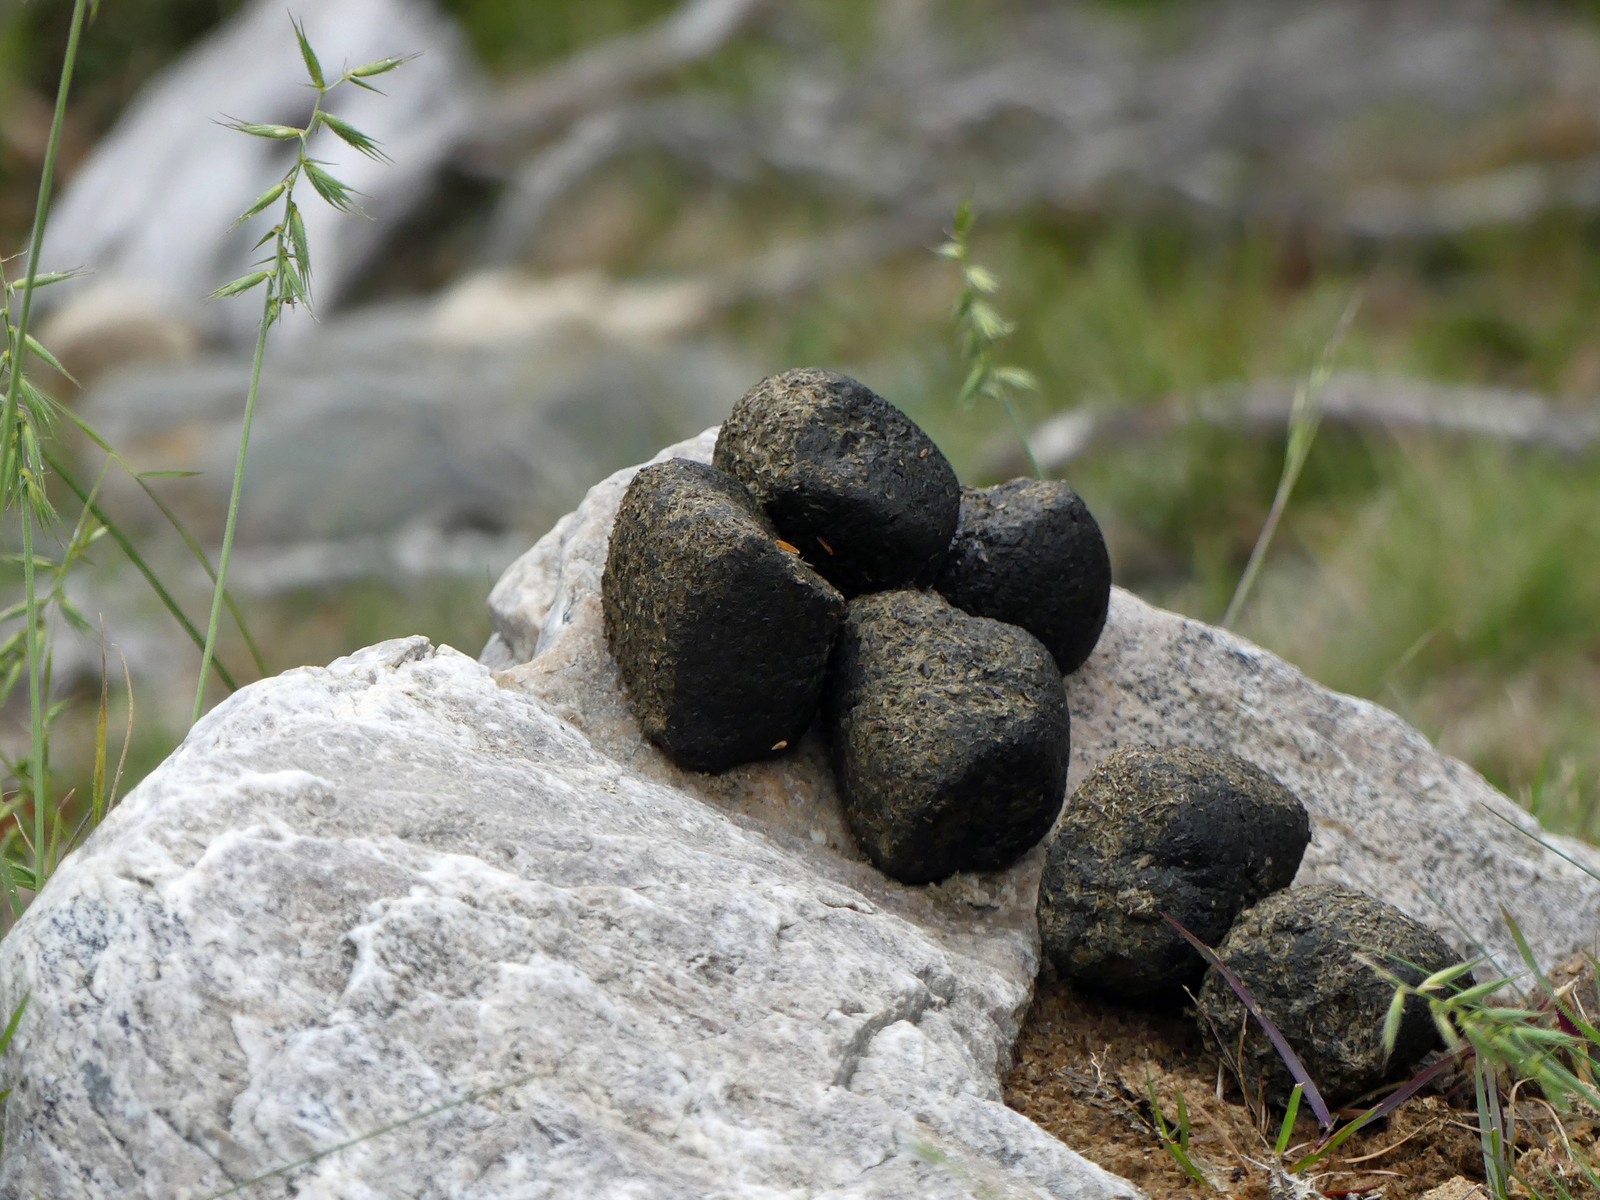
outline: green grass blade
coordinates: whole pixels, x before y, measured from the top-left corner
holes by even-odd
[[[235,279],[221,286],[210,294],[212,298],[227,298],[253,289],[271,279],[275,273],[270,270],[257,270]]]
[[[1382,1031],[1382,1042],[1386,1058],[1392,1054],[1396,1043],[1405,1005],[1408,998],[1406,991],[1397,988],[1386,1013]]]
[[[237,517],[242,481],[263,359],[274,306],[274,293],[269,287],[259,327],[232,485],[224,535],[213,592],[213,599],[204,646],[192,720],[197,723],[202,715],[209,665],[213,661],[219,617],[226,589],[226,580]]]
[[[160,476],[161,472],[135,472],[130,464],[107,443],[92,427],[68,409],[67,415],[85,435],[122,466],[180,536],[196,560],[214,584],[217,576],[202,547],[174,512],[148,484],[145,479]],[[270,674],[261,651],[230,592],[225,595],[225,602],[251,654],[258,672],[262,677]],[[57,460],[50,458],[51,468],[61,474],[64,470]],[[62,475],[82,499],[84,495],[67,475]],[[100,512],[96,517],[110,529],[115,529]],[[234,684],[228,684],[232,690],[238,690]]]
[[[1361,293],[1357,292],[1348,303],[1334,332],[1324,347],[1310,376],[1297,387],[1291,410],[1290,433],[1283,467],[1276,493],[1243,572],[1221,621],[1222,628],[1231,629],[1247,601],[1262,568],[1269,548],[1320,426],[1321,395],[1332,370],[1333,359],[1360,305]]]
[[[102,684],[97,711],[91,799],[91,812],[94,823],[97,827],[103,817],[103,807],[105,780],[107,729],[107,715],[109,703],[109,683],[103,626],[101,632],[102,662]]]
[[[23,509],[24,569],[25,593],[27,601],[26,626],[27,669],[29,684],[31,755],[29,766],[32,777],[31,787],[34,816],[35,875],[41,880],[49,875],[49,864],[43,858],[46,841],[46,813],[49,807],[49,795],[46,726],[47,716],[41,692],[42,665],[39,627],[41,615],[37,601],[33,549],[34,509],[25,503]]]
[[[262,211],[282,196],[287,186],[285,182],[281,181],[267,190],[248,208],[235,220],[235,227]]]
[[[1495,810],[1485,803],[1483,806],[1489,813],[1548,850],[1562,858],[1596,880],[1600,882],[1600,873],[1579,861],[1552,845],[1536,834],[1524,828]]]
[[[350,70],[347,74],[352,80],[362,79],[389,72],[401,65],[414,59],[417,55],[409,55],[402,57],[390,57],[363,64]]]
[[[311,272],[311,263],[309,249],[303,220],[298,206],[291,201],[287,206],[287,227],[294,259],[299,269],[302,280],[309,280]]]
[[[97,505],[90,501],[89,494],[63,465],[47,452],[47,460],[58,475],[102,524],[134,566],[139,570],[166,608],[199,648],[203,650],[205,643],[198,630],[184,613],[156,575],[119,527]],[[237,691],[238,685],[229,671],[218,661],[212,664],[224,683],[231,691]]]
[[[18,891],[23,887],[17,873],[18,864],[14,863],[7,854],[0,853],[0,889],[3,889],[5,899],[9,902],[12,910],[13,918],[20,918],[25,908]]]
[[[323,123],[347,144],[365,156],[375,161],[384,162],[392,162],[372,139],[341,119],[331,114],[323,113],[322,118]]]
[[[301,54],[311,82],[320,90],[326,90],[326,83],[320,63],[305,35],[301,22],[291,17]]]
[[[29,242],[27,271],[21,289],[19,318],[11,328],[13,359],[10,383],[0,417],[0,445],[9,458],[16,429],[17,412],[23,383],[21,346],[26,345],[33,293],[38,284],[40,255],[48,216],[58,153],[85,15],[86,0],[74,0],[68,35],[36,201],[35,213]],[[4,478],[9,486],[9,472]]]
[[[1325,1157],[1361,1128],[1391,1112],[1439,1075],[1459,1062],[1456,1056],[1443,1058],[1421,1072],[1381,1101],[1340,1129],[1320,1145],[1297,1161],[1289,1169],[1290,1173],[1298,1173]]]
[[[1153,1081],[1147,1075],[1147,1084],[1152,1114],[1157,1126],[1158,1138],[1182,1170],[1191,1178],[1203,1186],[1210,1186],[1210,1181],[1198,1168],[1187,1151],[1187,1134],[1185,1130],[1177,1136],[1168,1128],[1155,1091]],[[1180,1107],[1183,1104],[1180,1091]]]
[[[61,364],[57,358],[32,335],[28,334],[25,339],[28,349],[76,386],[79,381]]]
[[[339,211],[348,213],[356,210],[351,190],[346,184],[331,175],[315,163],[308,161],[306,165],[306,172],[314,188],[327,203]]]
[[[125,733],[117,767],[112,779],[106,805],[107,810],[114,807],[131,745],[134,726],[134,688],[126,658],[119,646],[119,655],[124,671],[127,714]]]
[[[39,273],[34,277],[33,284],[35,289],[81,276],[81,271],[53,271]],[[7,290],[11,292],[20,291],[24,285],[24,281],[18,281],[7,285]]]
[[[0,1054],[4,1054],[9,1047],[26,1009],[30,998],[30,994],[25,994],[13,1011],[3,1031],[0,1031]]]
[[[1304,1089],[1302,1085],[1297,1083],[1291,1093],[1275,1147],[1275,1152],[1279,1157],[1284,1154],[1291,1139]]]
[[[227,128],[253,136],[273,140],[281,140],[285,141],[299,138],[305,131],[300,128],[278,124],[264,124],[230,120],[224,123]]]

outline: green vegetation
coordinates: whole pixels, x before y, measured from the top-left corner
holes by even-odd
[[[980,396],[999,401],[1013,427],[1034,476],[1044,478],[1010,398],[1013,391],[1036,391],[1039,382],[1028,370],[995,363],[996,346],[1016,332],[1016,323],[1003,318],[987,298],[999,290],[999,282],[989,270],[971,260],[970,239],[974,216],[970,201],[962,203],[955,216],[950,239],[937,248],[937,254],[954,262],[961,269],[961,286],[953,310],[965,375],[955,401],[960,408],[970,407]]]
[[[372,140],[342,119],[324,111],[323,104],[329,94],[345,84],[376,91],[366,80],[392,71],[406,60],[391,57],[346,69],[330,83],[300,24],[293,25],[311,89],[318,95],[305,127],[230,121],[229,127],[248,136],[294,143],[295,159],[283,178],[258,197],[234,223],[238,226],[282,201],[282,218],[257,244],[271,243],[271,254],[254,264],[255,269],[215,290],[213,299],[222,299],[262,288],[263,302],[221,550],[214,580],[213,598],[198,679],[192,720],[198,721],[204,709],[204,696],[216,647],[250,434],[268,334],[285,307],[311,306],[311,262],[305,227],[294,197],[296,185],[304,178],[327,204],[344,213],[358,212],[350,187],[324,170],[326,164],[308,155],[308,142],[324,127],[360,153],[381,162],[387,158]]]
[[[566,57],[586,45],[641,27],[670,14],[679,6],[676,0],[584,0],[580,3],[565,2],[511,5],[500,0],[444,0],[442,7],[456,16],[481,60],[494,71],[511,71],[531,68]]]

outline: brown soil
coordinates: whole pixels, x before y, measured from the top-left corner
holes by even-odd
[[[1154,1199],[1227,1195],[1242,1200],[1281,1200],[1295,1195],[1282,1184],[1268,1192],[1281,1113],[1244,1100],[1234,1074],[1204,1050],[1192,1020],[1182,1015],[1145,1012],[1087,997],[1055,979],[1044,979],[1015,1046],[1015,1065],[1005,1080],[1005,1101],[1087,1158],[1133,1181]],[[1411,1200],[1459,1175],[1482,1181],[1484,1172],[1469,1079],[1456,1079],[1442,1092],[1422,1093],[1351,1137],[1307,1173],[1315,1188],[1303,1194]],[[1544,1192],[1544,1176],[1562,1167],[1561,1136],[1541,1102],[1519,1093],[1517,1136],[1521,1167]],[[1212,1183],[1204,1186],[1187,1176],[1158,1134],[1152,1088],[1167,1128],[1175,1133],[1182,1097],[1190,1122],[1189,1156]],[[1303,1107],[1286,1160],[1290,1161],[1314,1147],[1319,1130]],[[1565,1134],[1593,1148],[1596,1131],[1590,1122],[1568,1121]],[[1564,1171],[1560,1177],[1575,1197],[1589,1193]],[[1528,1194],[1513,1183],[1512,1196]]]

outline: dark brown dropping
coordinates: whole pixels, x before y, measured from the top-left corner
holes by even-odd
[[[604,629],[634,712],[647,736],[683,767],[716,772],[745,761],[772,757],[800,738],[816,711],[829,657],[845,607],[844,598],[791,551],[782,547],[767,516],[737,481],[714,467],[684,459],[644,467],[628,486],[612,531],[601,586]]]
[[[1069,747],[1069,718],[1062,678],[1044,645],[1020,628],[965,614],[932,592],[894,591],[860,597],[850,603],[833,662],[825,711],[830,727],[835,770],[849,823],[864,853],[884,872],[905,883],[929,883],[959,870],[994,870],[1009,864],[1048,832],[1063,803]]]
[[[1363,953],[1412,985],[1460,960],[1440,936],[1381,900],[1329,884],[1281,891],[1240,915],[1217,955],[1243,980],[1255,1000],[1282,1032],[1331,1106],[1338,1106],[1411,1071],[1421,1057],[1440,1043],[1425,1003],[1413,997],[1404,1010],[1394,1054],[1387,1061],[1381,1044],[1385,1018],[1395,987],[1356,956]],[[1254,1020],[1245,1022],[1246,1010],[1214,968],[1207,971],[1197,1002],[1201,1032],[1211,1051],[1238,1055],[1243,1024],[1243,1067],[1249,1079],[1262,1078],[1268,1099],[1284,1103],[1296,1082]]]
[[[1071,797],[1047,856],[1037,905],[1044,951],[1060,974],[1085,988],[1122,999],[1153,1002],[1181,1000],[1184,989],[1200,983],[1205,961],[1161,916],[1167,913],[1210,946],[1222,941],[1239,912],[1291,883],[1310,838],[1309,815],[1297,797],[1270,774],[1235,754],[1189,747],[1134,746],[1117,751],[1102,762]]]
[[[1064,481],[1018,479],[985,489],[961,488],[960,521],[936,587],[948,600],[970,613],[1018,625],[1037,636],[1051,651],[1064,674],[1076,670],[1090,656],[1107,618],[1111,581],[1110,556],[1098,525],[1081,498]]]
[[[960,495],[955,473],[933,442],[903,413],[856,380],[819,369],[795,369],[764,380],[737,402],[717,437],[714,465],[738,478],[764,506],[783,537],[798,547],[814,568],[848,596],[894,588],[932,586],[959,520]]]

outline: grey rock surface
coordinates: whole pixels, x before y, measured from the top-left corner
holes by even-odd
[[[0,1007],[32,997],[0,1079],[9,1088],[0,1197],[199,1199],[408,1117],[454,1106],[256,1183],[251,1196],[784,1198],[1137,1197],[1137,1189],[1085,1161],[1000,1102],[999,1081],[1037,962],[1025,932],[907,920],[840,880],[823,849],[796,850],[680,790],[651,782],[604,754],[566,721],[462,654],[415,638],[379,644],[324,668],[303,668],[249,687],[216,708],[65,864],[0,947]]]
[[[401,302],[354,311],[327,322],[297,344],[269,354],[263,373],[245,477],[238,536],[241,546],[283,548],[390,534],[414,523],[442,530],[542,530],[572,508],[595,479],[715,420],[740,395],[757,369],[720,345],[704,342],[668,346],[552,330],[465,345],[442,329],[437,305]],[[197,471],[193,478],[159,480],[160,492],[202,540],[221,539],[251,363],[247,354],[135,367],[108,376],[77,401],[84,419],[139,470]],[[126,525],[160,527],[159,514],[120,471],[111,471],[103,492]],[[80,472],[94,478],[104,455],[86,445]]]
[[[1549,967],[1579,946],[1591,946],[1600,920],[1600,883],[1576,864],[1600,873],[1600,849],[1541,830],[1537,822],[1468,766],[1439,752],[1396,715],[1371,702],[1326,690],[1278,657],[1223,630],[1155,608],[1114,587],[1107,625],[1089,661],[1066,680],[1072,727],[1069,795],[1113,749],[1143,743],[1231,750],[1272,774],[1300,798],[1312,817],[1312,839],[1295,882],[1336,884],[1373,894],[1441,933],[1460,952],[1478,942],[1509,973],[1521,962],[1498,908],[1503,903],[1515,914],[1541,963]],[[495,633],[482,653],[484,662],[515,669],[508,676],[582,723],[591,737],[647,772],[671,779],[725,805],[853,854],[819,741],[780,775],[677,776],[638,742],[599,631],[598,584],[610,522],[632,470],[619,472],[592,489],[583,503],[507,570],[489,597]],[[1033,854],[1003,877],[957,876],[934,893],[1001,900],[993,919],[1017,922],[1031,934],[1041,855]],[[661,453],[710,460],[716,429]]]

